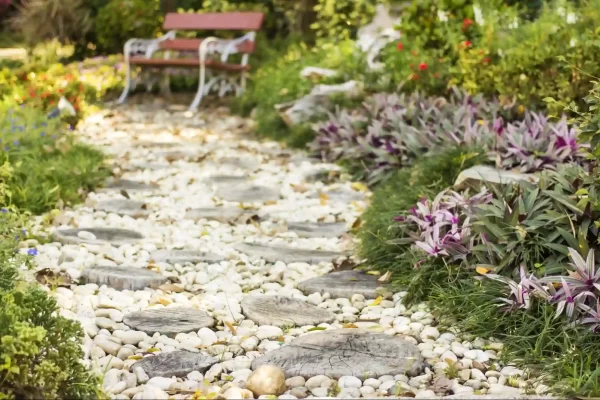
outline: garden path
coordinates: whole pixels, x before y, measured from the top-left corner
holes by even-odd
[[[225,398],[246,398],[259,395],[280,394],[280,398],[414,396],[421,398],[453,393],[457,396],[492,395],[501,398],[519,398],[524,391],[508,385],[527,387],[521,371],[496,363],[501,344],[438,331],[425,303],[408,309],[399,303],[404,293],[392,293],[380,287],[375,276],[350,270],[354,261],[349,256],[357,243],[349,231],[366,206],[370,193],[345,178],[336,165],[318,163],[299,152],[282,149],[277,143],[256,141],[243,137],[252,123],[215,108],[191,115],[182,107],[162,107],[154,105],[103,111],[81,123],[80,132],[85,140],[101,147],[111,156],[115,179],[88,197],[86,204],[61,213],[52,229],[56,242],[43,245],[37,260],[40,267],[50,266],[67,274],[79,283],[53,291],[64,316],[79,320],[85,331],[85,363],[103,374],[103,389],[117,399],[192,398],[220,392]],[[278,370],[260,365],[275,364],[285,372],[285,379]],[[455,376],[438,377],[452,369]]]

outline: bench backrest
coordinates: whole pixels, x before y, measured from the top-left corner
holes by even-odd
[[[264,14],[260,12],[226,12],[222,13],[170,13],[166,14],[163,26],[163,30],[225,30],[248,31],[257,31],[261,28],[264,18]]]

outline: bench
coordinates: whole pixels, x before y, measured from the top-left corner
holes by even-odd
[[[220,97],[229,91],[235,91],[236,96],[241,94],[245,88],[246,77],[249,70],[248,57],[255,49],[256,32],[261,28],[265,14],[258,12],[229,12],[225,13],[213,13],[191,14],[167,13],[162,29],[168,33],[156,39],[129,39],[124,46],[124,56],[126,68],[126,80],[123,92],[118,100],[119,105],[125,101],[130,90],[136,86],[138,80],[132,80],[131,68],[136,67],[144,67],[163,70],[167,91],[169,84],[168,68],[198,68],[199,72],[198,90],[190,107],[190,111],[196,110],[203,97],[213,89],[218,88]],[[176,38],[176,31],[203,31],[201,30],[224,31],[249,31],[241,37],[230,40],[209,37],[201,39],[183,38]],[[231,54],[241,54],[240,62],[228,61]],[[152,57],[157,53],[163,53],[163,58]]]

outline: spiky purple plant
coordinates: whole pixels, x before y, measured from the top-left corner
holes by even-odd
[[[525,120],[506,124],[500,118],[493,123],[493,130],[496,135],[496,146],[491,150],[491,155],[499,168],[508,169],[517,168],[524,172],[533,172],[545,169],[555,169],[558,164],[582,161],[583,153],[577,142],[577,134],[575,129],[568,126],[564,117],[557,123],[549,122],[547,117],[540,114],[527,112],[524,119]]]
[[[473,209],[477,204],[484,204],[491,201],[491,195],[484,190],[480,193],[471,197],[466,197],[456,192],[450,191],[441,192],[431,201],[423,197],[405,216],[401,216],[394,218],[405,228],[407,237],[411,238],[414,245],[432,257],[449,256],[455,259],[464,258],[472,250],[474,239],[471,229],[470,222]]]

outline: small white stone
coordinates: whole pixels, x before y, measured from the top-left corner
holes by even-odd
[[[371,395],[375,393],[375,388],[374,388],[371,386],[364,386],[359,389],[359,390],[363,397],[367,398]]]
[[[261,325],[258,329],[256,333],[257,338],[261,340],[266,339],[273,339],[278,338],[278,337],[283,335],[283,331],[278,327],[266,325]]]
[[[176,380],[171,378],[161,377],[154,377],[147,381],[146,385],[154,386],[163,390],[168,390],[173,383],[176,383]]]
[[[77,234],[78,237],[85,240],[95,240],[97,239],[95,235],[93,233],[86,231],[79,231]]]
[[[433,339],[433,340],[437,339],[440,335],[440,334],[437,328],[429,326],[428,326],[422,329],[420,336],[423,340],[428,339]]]
[[[340,388],[359,388],[363,385],[360,379],[353,376],[343,376],[338,379],[338,384]]]
[[[136,376],[138,382],[142,384],[146,383],[149,379],[148,375],[145,372],[141,367],[135,367],[134,369],[134,373]]]
[[[471,372],[471,378],[480,381],[486,381],[487,379],[484,373],[481,371],[477,369],[472,369]]]
[[[287,387],[293,388],[298,387],[302,387],[304,386],[306,382],[304,377],[300,376],[295,376],[297,377],[293,377],[286,379],[285,383]]]
[[[417,392],[415,396],[416,399],[434,399],[438,397],[439,396],[436,396],[435,392],[431,390],[422,390],[424,391]]]
[[[371,378],[367,378],[363,383],[364,386],[369,386],[375,389],[380,388],[378,387],[382,384],[381,383],[378,379]]]
[[[139,398],[143,400],[168,400],[169,396],[168,394],[161,389],[157,387],[150,385],[146,385],[145,384],[144,389]]]

